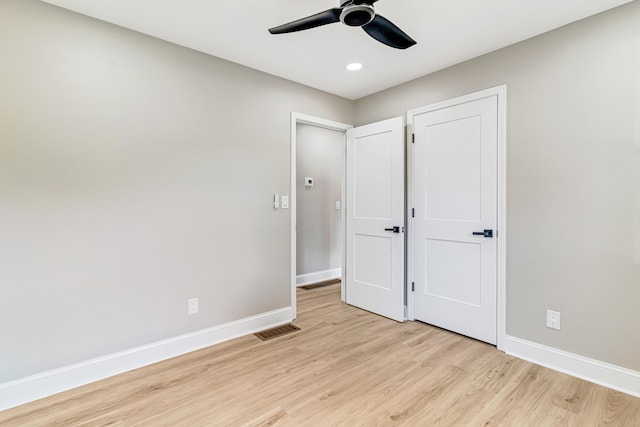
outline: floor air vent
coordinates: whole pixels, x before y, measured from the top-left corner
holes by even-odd
[[[292,324],[288,324],[278,327],[274,328],[254,334],[255,336],[264,341],[279,337],[290,333],[295,332],[300,330],[300,328]]]

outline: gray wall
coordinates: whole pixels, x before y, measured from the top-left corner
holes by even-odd
[[[297,275],[313,273],[342,267],[342,210],[335,210],[335,201],[341,201],[342,193],[342,173],[344,162],[344,133],[304,124],[297,124],[297,181]],[[304,177],[314,177],[314,187],[304,187]]]
[[[289,212],[271,208],[272,194],[289,192],[289,113],[297,111],[347,123],[354,123],[354,103],[32,0],[0,1],[0,359],[0,382],[290,305]],[[508,334],[640,371],[640,309],[640,79],[640,3],[634,3],[355,102],[355,122],[362,124],[403,114],[412,108],[504,83],[509,85],[508,210]],[[544,328],[546,307],[562,311],[562,332]],[[200,315],[186,316],[186,298],[200,297]]]
[[[505,83],[508,87],[508,191],[507,334],[640,371],[640,340],[638,336],[640,286],[640,67],[640,1],[619,8],[360,100],[356,101],[356,125],[403,114],[409,109]],[[562,330],[558,332],[545,328],[546,308],[562,311]]]
[[[290,306],[290,210],[273,210],[272,193],[289,194],[290,111],[298,111],[347,123],[353,121],[353,102],[32,0],[5,0],[0,3],[0,335],[0,383],[43,371],[276,309]],[[187,297],[200,298],[200,314],[187,317]]]

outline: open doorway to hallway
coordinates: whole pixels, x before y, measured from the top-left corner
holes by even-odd
[[[344,198],[346,134],[351,125],[325,119],[300,113],[292,112],[291,117],[291,273],[291,298],[294,315],[297,310],[297,293],[304,290],[299,287],[341,279],[340,292],[341,300],[344,301],[345,290],[343,278],[344,268],[345,202]]]
[[[345,152],[344,141],[344,132],[304,123],[296,123],[297,142],[295,187],[297,208],[296,214],[296,286],[303,289],[308,289],[340,283],[343,270],[343,236],[344,232],[343,211],[343,189]]]

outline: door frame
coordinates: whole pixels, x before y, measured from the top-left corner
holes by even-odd
[[[507,211],[507,194],[506,190],[507,176],[507,85],[498,86],[413,109],[407,111],[407,203],[406,210],[408,219],[407,224],[407,283],[415,282],[413,252],[415,236],[413,219],[409,214],[415,205],[414,182],[414,167],[415,158],[413,140],[413,128],[415,116],[465,103],[490,97],[497,96],[498,145],[497,174],[497,230],[496,234],[497,244],[497,295],[496,308],[497,348],[502,352],[506,334],[506,259],[507,223],[506,219]],[[407,316],[409,320],[415,320],[414,313],[414,292],[407,292]]]
[[[292,112],[290,122],[291,126],[290,169],[290,250],[291,268],[290,272],[291,286],[291,303],[293,310],[293,318],[297,317],[296,279],[297,273],[297,200],[297,184],[296,180],[297,170],[297,124],[305,124],[343,133],[343,151],[341,208],[342,226],[341,234],[345,236],[346,219],[345,212],[345,191],[346,157],[346,131],[354,127],[351,125],[296,112]],[[346,275],[345,254],[345,239],[343,238],[342,247],[342,266],[341,299],[345,301],[345,280]]]

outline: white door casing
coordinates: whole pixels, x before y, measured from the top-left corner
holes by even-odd
[[[350,304],[398,321],[404,321],[404,235],[405,212],[404,205],[404,129],[402,117],[399,117],[347,130],[346,198],[346,302]],[[397,232],[391,231],[394,227],[398,227]]]
[[[415,139],[413,146],[411,175],[414,216],[412,223],[411,268],[415,291],[412,296],[412,317],[495,345],[498,340],[498,319],[502,324],[502,306],[498,317],[498,279],[503,280],[498,262],[503,253],[498,236],[503,231],[498,212],[504,198],[500,191],[499,170],[503,165],[499,161],[502,151],[499,142],[503,136],[500,116],[499,95],[504,94],[503,90],[488,90],[420,110],[412,110],[410,118]],[[492,237],[472,234],[492,230]]]

